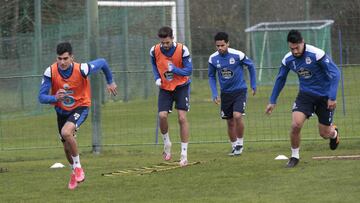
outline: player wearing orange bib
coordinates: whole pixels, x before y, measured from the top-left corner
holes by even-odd
[[[159,88],[158,106],[160,129],[163,137],[164,145],[163,157],[166,161],[171,159],[171,144],[169,135],[168,114],[172,109],[172,106],[175,101],[175,107],[178,112],[178,119],[180,127],[181,148],[180,165],[185,167],[188,163],[187,158],[187,152],[189,136],[189,127],[186,114],[189,109],[190,80],[190,76],[192,72],[192,66],[191,59],[188,48],[183,44],[174,42],[173,33],[171,27],[161,27],[158,32],[158,36],[160,40],[160,43],[152,47],[150,51],[152,65],[155,83]]]
[[[76,131],[86,119],[88,114],[91,103],[91,99],[90,82],[88,78],[90,74],[95,73],[101,69],[106,77],[108,91],[115,96],[117,93],[117,85],[113,82],[112,75],[106,60],[102,59],[98,59],[85,63],[77,63],[73,61],[72,48],[71,44],[67,42],[57,44],[57,58],[56,62],[46,69],[44,73],[39,93],[39,101],[43,104],[50,104],[54,105],[56,110],[59,135],[64,147],[64,149],[67,159],[71,166],[72,170],[70,181],[68,185],[69,189],[75,189],[78,183],[84,181],[85,177],[84,171],[81,165],[76,140],[74,137]]]

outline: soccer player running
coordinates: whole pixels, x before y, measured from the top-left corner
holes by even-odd
[[[244,75],[244,66],[246,66],[250,74],[250,83],[253,97],[256,93],[256,71],[253,62],[242,52],[229,47],[229,38],[227,33],[223,32],[218,32],[214,38],[217,51],[209,57],[208,74],[209,80],[209,84],[212,94],[212,98],[215,104],[219,105],[221,102],[221,118],[227,120],[227,128],[228,134],[232,147],[231,153],[228,155],[233,156],[239,155],[243,152],[244,138],[244,128],[243,115],[245,115],[245,109],[247,98],[247,87]],[[220,97],[218,96],[216,74],[217,72],[221,93]]]
[[[172,146],[169,135],[168,115],[172,109],[173,102],[175,102],[175,107],[178,113],[178,120],[180,127],[181,151],[180,166],[186,166],[188,162],[187,156],[187,152],[189,136],[189,126],[186,115],[190,106],[189,102],[190,86],[190,76],[192,73],[192,64],[190,54],[188,48],[184,45],[180,43],[174,42],[173,32],[171,28],[166,26],[160,28],[158,31],[158,36],[160,40],[160,43],[153,46],[150,51],[151,61],[155,83],[159,88],[158,105],[159,123],[164,145],[163,158],[167,161],[171,159],[171,146]]]
[[[266,113],[270,115],[276,106],[276,101],[281,91],[285,84],[288,73],[291,69],[298,75],[299,83],[299,91],[292,108],[292,121],[290,135],[292,153],[286,167],[291,168],[296,166],[299,161],[300,133],[305,121],[314,113],[318,116],[319,135],[325,139],[330,139],[329,145],[331,150],[335,150],[339,143],[339,136],[337,127],[333,123],[333,116],[336,105],[336,96],[340,73],[337,67],[329,56],[322,50],[309,44],[305,44],[300,32],[296,30],[292,30],[288,33],[287,40],[290,51],[284,57],[278,74],[276,79],[269,103],[266,108]]]
[[[68,187],[70,189],[75,189],[80,182],[84,181],[85,177],[84,171],[80,163],[80,159],[77,144],[75,137],[75,133],[86,119],[88,115],[89,109],[91,102],[90,82],[88,76],[99,71],[101,69],[106,77],[107,85],[107,90],[113,95],[117,95],[117,86],[113,80],[111,71],[105,59],[98,59],[85,63],[78,63],[74,62],[74,58],[72,52],[72,48],[71,44],[67,42],[57,44],[57,55],[56,62],[54,63],[45,70],[38,96],[40,103],[45,104],[51,104],[55,106],[55,110],[57,114],[58,131],[63,144],[66,157],[72,169],[70,180]]]

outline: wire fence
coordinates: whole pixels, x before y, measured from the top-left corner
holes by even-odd
[[[153,81],[151,74],[147,71],[140,71],[136,72],[114,72],[115,78],[120,88],[120,94],[113,98],[103,91],[103,102],[101,114],[101,121],[102,133],[101,142],[102,146],[153,144],[158,143],[157,134],[157,94],[158,90]],[[1,150],[16,149],[59,147],[55,110],[49,105],[41,105],[37,103],[37,87],[28,87],[28,83],[40,83],[42,76],[32,75],[19,77],[0,77],[1,86],[0,91],[1,100],[0,139]],[[245,141],[284,141],[289,139],[288,135],[291,122],[291,108],[298,91],[298,84],[288,84],[280,95],[276,109],[272,116],[265,116],[264,111],[273,85],[259,85],[256,97],[248,95],[248,100],[245,121]],[[190,129],[190,143],[227,142],[226,122],[220,118],[219,106],[215,105],[212,101],[207,79],[192,76],[190,107],[188,114]],[[340,83],[338,94],[338,104],[334,120],[341,130],[342,139],[359,139],[360,126],[358,126],[360,109],[358,102],[360,98],[357,91],[360,83],[356,76],[360,73],[360,66],[343,66],[342,71],[344,78],[344,88]],[[315,115],[307,122],[302,132],[302,139],[315,140],[320,139],[317,130],[317,119]],[[81,146],[92,146],[91,137],[91,119],[88,119],[81,127],[78,133],[79,142]],[[179,142],[179,130],[175,110],[170,116],[170,133],[174,142]],[[128,77],[127,90],[128,96],[124,95],[124,85],[120,78]],[[203,75],[207,74],[207,69],[195,70],[194,75]]]
[[[356,77],[360,71],[360,65],[358,38],[360,31],[360,0],[349,1],[281,0],[274,1],[254,0],[228,0],[224,3],[217,0],[175,0],[176,10],[167,6],[148,7],[144,6],[130,7],[98,6],[98,43],[99,57],[105,58],[110,64],[119,88],[119,95],[115,97],[108,96],[105,91],[101,91],[101,107],[102,146],[118,145],[153,144],[157,143],[157,94],[158,90],[154,84],[149,57],[150,47],[159,41],[155,35],[160,26],[169,25],[176,26],[179,41],[185,43],[190,49],[194,67],[191,89],[191,109],[188,115],[190,123],[191,142],[226,142],[226,123],[219,117],[219,107],[211,103],[207,77],[208,56],[215,51],[213,36],[217,31],[225,31],[229,33],[231,47],[245,52],[257,65],[257,74],[262,73],[260,83],[256,97],[249,96],[245,121],[245,136],[247,141],[268,141],[287,140],[291,119],[291,107],[297,92],[296,75],[289,75],[291,80],[280,95],[279,102],[275,111],[271,117],[264,116],[264,111],[278,67],[259,66],[260,61],[256,54],[267,53],[276,65],[281,63],[274,57],[282,57],[287,51],[285,36],[275,35],[269,38],[268,45],[275,42],[276,53],[261,43],[263,38],[252,41],[244,29],[262,22],[274,22],[330,19],[334,21],[327,31],[324,43],[332,45],[327,48],[342,71],[342,78],[338,94],[338,105],[335,115],[335,122],[339,127],[343,138],[359,138],[359,96],[357,92],[360,83]],[[83,62],[92,60],[89,56],[90,45],[88,37],[89,33],[89,12],[88,3],[93,1],[79,0],[69,0],[59,1],[51,0],[2,1],[0,8],[0,88],[0,149],[13,149],[59,147],[55,114],[52,106],[39,104],[37,100],[38,91],[43,71],[54,61],[56,44],[62,41],[69,41],[73,44],[76,61]],[[92,126],[90,115],[79,131],[78,137],[80,145],[92,146]],[[319,139],[316,126],[317,118],[311,118],[302,131],[302,139]],[[170,132],[175,143],[179,138],[176,111],[170,117]],[[104,78],[98,89],[104,90]],[[139,0],[145,5],[148,0]],[[177,20],[174,25],[174,12]],[[308,36],[304,35],[306,42]]]

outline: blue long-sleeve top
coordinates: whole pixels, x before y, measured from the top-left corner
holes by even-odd
[[[100,70],[102,70],[105,76],[107,83],[107,84],[111,84],[113,81],[112,73],[106,60],[102,58],[101,58],[94,60],[87,63],[81,63],[80,68],[81,73],[84,78],[88,77],[90,75],[99,71]],[[51,67],[48,67],[44,72],[39,92],[38,99],[40,103],[45,104],[49,104],[57,102],[57,100],[54,95],[49,95],[49,93],[51,89],[52,82],[51,81]],[[63,78],[68,78],[72,75],[73,64],[71,64],[69,68],[65,70],[62,70],[62,69],[58,67],[59,72]],[[63,110],[58,107],[55,107],[55,109],[58,113],[63,114],[65,114],[69,112],[67,112]]]
[[[178,75],[183,76],[190,76],[192,73],[192,65],[190,53],[188,49],[185,45],[183,45],[182,56],[182,62],[184,67],[181,68],[173,66],[173,70],[171,72]],[[150,55],[153,73],[154,79],[155,81],[160,78],[160,74],[159,73],[156,64],[155,53],[155,46],[153,46],[150,50]],[[172,47],[168,50],[166,50],[161,47],[160,48],[161,52],[166,56],[171,57],[174,53],[177,45],[174,41]],[[189,81],[182,85],[182,86],[187,84],[191,82],[190,78]]]
[[[216,74],[217,73],[219,81],[220,87],[221,92],[230,93],[238,91],[242,89],[247,89],[246,82],[244,76],[244,66],[247,66],[250,76],[250,85],[253,90],[256,90],[256,72],[255,67],[251,59],[250,59],[241,51],[230,48],[228,48],[227,53],[221,54],[217,51],[209,57],[208,66],[208,72],[209,84],[211,89],[212,95],[212,99],[215,99],[218,95],[217,87]]]
[[[286,82],[287,76],[290,70],[294,71],[298,75],[299,83],[299,91],[306,92],[314,95],[321,96],[327,96],[331,100],[335,101],[336,99],[338,85],[340,77],[340,72],[337,66],[327,54],[322,50],[318,48],[311,45],[305,44],[303,56],[297,57],[293,56],[291,52],[287,53],[284,57],[278,73],[270,99],[270,104],[276,104],[277,99]]]

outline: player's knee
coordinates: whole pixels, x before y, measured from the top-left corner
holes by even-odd
[[[291,126],[291,130],[296,132],[301,130],[302,126],[300,123],[294,122],[293,122]]]
[[[234,112],[233,114],[233,118],[236,120],[241,120],[242,118],[242,114],[239,112]]]
[[[324,138],[328,138],[329,137],[331,133],[331,129],[330,128],[328,129],[320,129],[319,132],[320,136]]]
[[[187,122],[186,116],[184,115],[180,115],[182,116],[179,116],[178,120],[179,124],[183,124]]]
[[[67,140],[68,139],[72,136],[73,136],[73,134],[72,130],[66,129],[63,128],[61,132],[61,134],[63,138],[63,139]]]
[[[159,118],[160,120],[164,120],[167,119],[168,115],[168,113],[166,112],[159,112]]]

